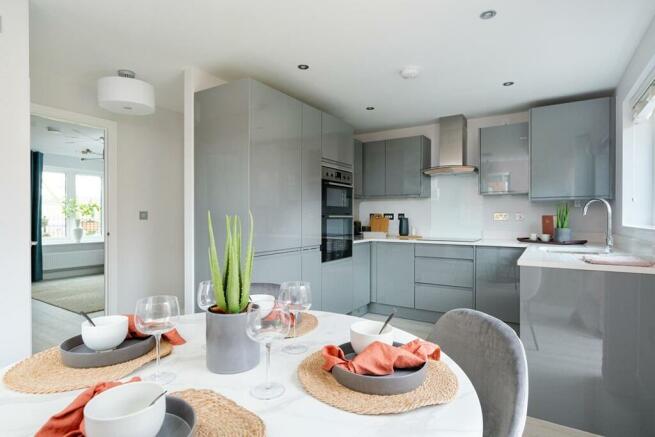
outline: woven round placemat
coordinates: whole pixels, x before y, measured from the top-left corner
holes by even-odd
[[[156,359],[156,347],[144,355],[133,360],[111,366],[92,368],[76,368],[66,367],[60,359],[59,347],[55,346],[32,356],[16,364],[4,376],[3,381],[11,389],[16,391],[34,394],[39,394],[63,392],[89,387],[99,382],[116,380],[125,377],[148,362]],[[161,342],[161,356],[163,357],[171,353],[173,347],[166,341]]]
[[[258,416],[227,398],[211,390],[204,390],[190,389],[173,393],[171,394],[186,401],[194,408],[197,424],[195,432],[195,437],[263,437],[265,433],[265,427],[263,422]]]
[[[296,336],[293,335],[293,327],[291,327],[289,334],[286,338],[296,338],[304,335],[310,332],[315,329],[318,325],[318,319],[313,315],[309,313],[303,312],[302,314],[300,323],[296,327]]]
[[[428,361],[429,366],[425,382],[415,390],[404,394],[384,396],[366,394],[354,391],[338,383],[331,373],[324,371],[321,367],[324,363],[320,350],[306,358],[298,367],[298,376],[306,391],[312,396],[325,403],[340,409],[358,414],[373,415],[401,413],[413,410],[421,407],[448,403],[456,396],[458,389],[458,381],[456,376],[448,366],[441,361]]]

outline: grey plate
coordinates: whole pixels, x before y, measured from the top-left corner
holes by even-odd
[[[113,350],[103,351],[95,351],[85,346],[80,334],[63,342],[60,346],[60,354],[62,361],[66,366],[74,368],[85,368],[102,367],[125,362],[139,357],[147,353],[155,347],[155,339],[151,336],[141,339],[130,339],[126,340]]]
[[[166,396],[166,413],[164,421],[161,428],[155,437],[189,437],[194,435],[196,420],[195,413],[190,404],[179,398],[172,396]]]
[[[380,395],[392,395],[406,393],[418,388],[425,380],[427,372],[427,365],[423,364],[421,367],[410,369],[396,369],[392,375],[379,376],[363,375],[356,374],[337,366],[333,366],[332,374],[338,382],[344,386],[356,391],[369,394]],[[346,343],[339,346],[349,360],[353,359],[356,355],[350,343]],[[400,346],[403,344],[394,342],[394,346]]]

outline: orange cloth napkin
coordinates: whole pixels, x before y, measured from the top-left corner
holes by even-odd
[[[65,409],[51,417],[39,430],[34,437],[84,437],[85,433],[83,419],[84,419],[83,412],[86,405],[93,397],[102,392],[111,388],[123,384],[120,382],[101,382],[87,389],[71,402]],[[141,381],[140,377],[134,377],[127,382]]]
[[[332,345],[324,346],[322,353],[324,360],[323,370],[331,371],[334,366],[338,366],[357,374],[378,376],[392,374],[395,368],[412,368],[420,366],[429,359],[439,360],[441,351],[438,345],[420,339],[416,339],[400,347],[396,347],[377,341],[372,343],[367,347],[351,361],[345,358],[345,354],[338,346]]]
[[[149,336],[146,334],[144,334],[138,331],[136,327],[135,318],[133,314],[127,315],[128,319],[128,330],[127,339],[132,338],[143,338]],[[167,340],[171,344],[175,346],[185,344],[186,342],[176,329],[172,329],[172,330],[168,332],[163,334],[163,338]]]

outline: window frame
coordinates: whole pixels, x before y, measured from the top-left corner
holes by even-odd
[[[80,243],[76,243],[72,237],[72,231],[75,227],[75,219],[66,217],[66,238],[42,238],[42,244],[45,246],[79,244],[100,243],[104,243],[105,227],[105,183],[104,172],[51,165],[43,165],[43,171],[62,173],[65,175],[65,199],[76,198],[76,175],[95,176],[99,177],[101,182],[100,199],[100,204],[101,208],[100,215],[100,236],[85,236]]]

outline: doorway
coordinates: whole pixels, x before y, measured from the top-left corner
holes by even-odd
[[[108,165],[110,128],[115,127],[114,123],[34,105],[31,117],[31,210],[32,248],[31,252],[32,280],[32,351],[35,353],[57,345],[67,339],[80,333],[81,311],[93,317],[112,313],[110,272],[114,274],[109,253],[112,202],[110,194]]]

